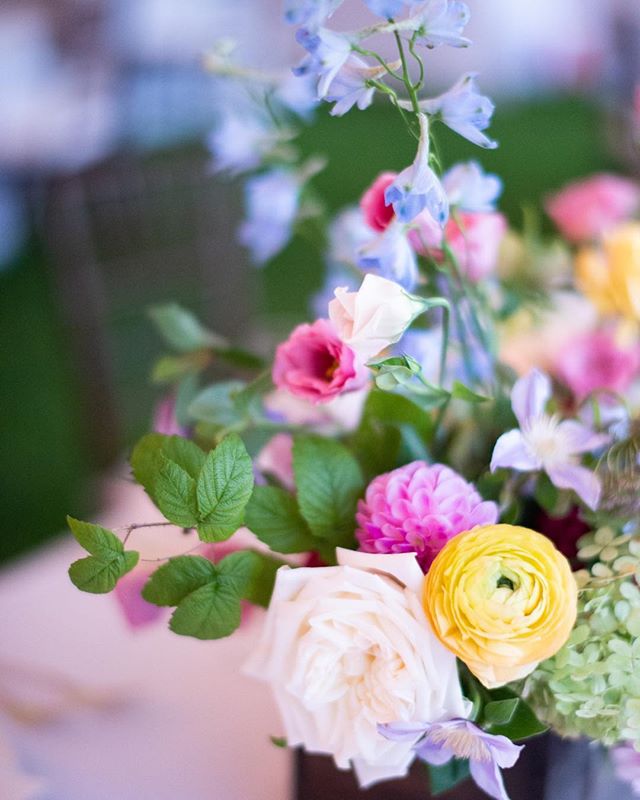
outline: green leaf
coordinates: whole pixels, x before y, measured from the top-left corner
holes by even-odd
[[[446,764],[439,766],[427,765],[429,774],[431,795],[435,797],[452,789],[470,777],[468,760],[453,758]]]
[[[198,507],[196,497],[196,481],[183,469],[178,464],[163,457],[163,464],[155,479],[154,490],[156,504],[168,521],[186,528],[195,527],[198,522]]]
[[[155,306],[149,309],[149,314],[158,331],[168,345],[178,352],[185,353],[205,348],[222,349],[228,348],[226,340],[205,328],[191,312],[174,303]]]
[[[245,414],[236,404],[236,396],[246,388],[246,384],[241,381],[227,381],[210,386],[198,393],[189,406],[188,413],[195,421],[203,422],[226,428],[238,425],[244,420]]]
[[[167,436],[156,433],[150,433],[139,440],[133,450],[130,460],[134,476],[155,501],[155,485],[158,474],[164,465],[165,459],[175,463],[196,481],[205,461],[205,453],[193,442],[183,437],[175,436]]]
[[[244,511],[253,491],[253,469],[251,460],[241,439],[235,434],[230,434],[207,456],[197,483],[197,499],[201,523],[197,526],[200,537],[203,541],[221,541],[228,538],[241,526],[244,518]]]
[[[451,392],[452,398],[459,399],[472,404],[478,404],[486,402],[490,399],[475,392],[463,383],[457,380],[453,384]]]
[[[171,355],[162,357],[155,362],[151,375],[151,378],[154,383],[172,383],[188,376],[194,375],[204,369],[211,362],[211,354],[206,351],[199,350],[192,353],[188,353],[176,356]]]
[[[209,560],[201,556],[180,556],[171,559],[152,574],[142,590],[142,595],[145,600],[159,606],[176,606],[195,590],[215,579],[218,573],[216,566]]]
[[[115,553],[122,553],[124,549],[122,542],[113,532],[101,526],[76,519],[67,515],[67,523],[74,537],[83,548],[90,554],[99,558],[111,556]]]
[[[557,505],[560,493],[558,489],[553,484],[545,473],[541,473],[538,478],[534,494],[536,502],[547,512],[553,512]]]
[[[286,737],[269,736],[270,740],[273,745],[279,748],[286,748],[288,745]]]
[[[261,369],[265,367],[265,360],[261,357],[251,352],[233,347],[222,349],[217,351],[217,356],[221,359],[235,367],[242,369]]]
[[[92,556],[85,557],[72,563],[68,572],[70,578],[74,585],[82,591],[99,594],[110,592],[114,589],[119,579],[134,568],[137,564],[139,559],[139,553],[134,551],[127,551],[116,555],[108,559]]]
[[[282,489],[269,486],[256,486],[246,509],[245,522],[252,532],[273,551],[286,554],[304,552],[315,549],[317,544],[299,510],[295,497]]]
[[[482,727],[490,733],[496,735],[503,735],[514,741],[528,738],[542,733],[548,730],[548,726],[541,722],[528,704],[514,692],[506,687],[489,691],[491,701],[484,705]]]
[[[486,704],[484,708],[484,719],[485,725],[498,725],[503,726],[509,724],[512,720],[520,702],[520,698],[511,698],[507,699],[492,701]]]
[[[221,577],[234,581],[239,594],[245,599],[256,605],[267,607],[271,597],[277,571],[285,562],[265,554],[250,550],[246,550],[231,554],[223,559],[218,565]]]
[[[228,636],[239,626],[241,617],[240,596],[233,581],[217,579],[202,586],[191,593],[176,608],[170,620],[170,629],[176,633],[202,639],[216,639]]]
[[[357,501],[364,488],[363,476],[357,461],[344,446],[335,441],[311,436],[295,437],[293,449],[293,466],[298,496],[299,508],[313,535],[328,541],[334,546],[348,546],[352,544],[355,525],[355,514]]]

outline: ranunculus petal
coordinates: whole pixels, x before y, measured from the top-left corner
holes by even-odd
[[[511,396],[513,410],[520,426],[525,426],[528,421],[543,414],[546,405],[552,394],[551,383],[549,377],[537,369],[533,369],[526,375],[518,380],[514,385]]]
[[[490,466],[492,472],[501,467],[517,469],[523,471],[537,470],[541,467],[541,463],[530,450],[520,430],[515,429],[500,436],[495,445]]]
[[[567,463],[547,467],[546,471],[551,481],[556,487],[564,489],[572,489],[592,511],[596,509],[599,503],[601,492],[601,483],[595,473],[584,467],[576,464]]]

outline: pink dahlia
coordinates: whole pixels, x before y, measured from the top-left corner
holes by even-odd
[[[426,572],[436,555],[451,538],[476,526],[495,523],[498,518],[498,509],[495,503],[483,500],[474,487],[453,470],[441,464],[429,465],[422,461],[416,461],[407,465],[374,478],[367,488],[365,498],[358,505],[356,534],[362,551],[374,553],[395,553],[416,552],[422,569]]]

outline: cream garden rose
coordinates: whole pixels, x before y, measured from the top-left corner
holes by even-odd
[[[249,673],[271,683],[282,717],[289,746],[303,745],[308,751],[332,755],[338,768],[347,769],[352,765],[362,786],[405,775],[415,755],[411,742],[391,742],[379,734],[377,723],[422,721],[427,722],[468,716],[468,702],[463,698],[453,654],[447,651],[432,633],[419,600],[423,575],[413,554],[374,555],[338,549],[339,567],[280,569],[260,641],[246,668]]]
[[[372,274],[367,274],[358,292],[350,292],[345,288],[336,288],[335,299],[329,303],[329,316],[342,340],[363,358],[371,358],[393,343],[398,342],[409,325],[425,308],[424,302],[408,293],[397,283]]]

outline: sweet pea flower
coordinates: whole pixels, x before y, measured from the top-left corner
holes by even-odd
[[[361,209],[357,207],[349,207],[338,213],[329,226],[329,237],[328,260],[330,264],[342,264],[350,266],[358,266],[359,250],[374,239],[370,226],[366,222],[365,217]]]
[[[310,28],[315,28],[323,24],[343,2],[343,0],[285,0],[285,8],[284,15],[285,19],[289,24],[298,25],[304,25]]]
[[[379,725],[378,730],[385,738],[399,742],[414,742],[413,746],[418,757],[427,763],[437,767],[450,762],[452,758],[468,759],[471,776],[474,781],[483,791],[496,800],[509,800],[500,769],[514,767],[524,746],[515,744],[505,736],[489,734],[467,719],[451,719],[442,722],[416,724],[400,722]]]
[[[392,206],[386,204],[385,197],[385,193],[387,189],[394,181],[397,177],[397,173],[393,172],[383,172],[375,179],[373,183],[365,192],[360,201],[360,208],[363,214],[365,221],[370,228],[379,232],[384,231],[394,218],[394,211]]]
[[[367,271],[374,271],[382,277],[395,281],[409,291],[413,290],[418,282],[419,272],[415,253],[410,243],[404,228],[398,221],[394,221],[378,236],[361,246],[358,253],[358,266]]]
[[[335,299],[329,303],[329,316],[341,340],[358,353],[361,358],[366,360],[376,355],[389,346],[399,341],[405,331],[417,316],[426,309],[423,301],[410,295],[398,284],[384,278],[370,274],[365,276],[361,286],[357,292],[350,292],[344,287],[335,289]]]
[[[226,112],[218,125],[208,136],[207,144],[213,156],[213,169],[217,172],[227,172],[233,175],[252,170],[259,166],[264,155],[274,148],[279,138],[277,133],[254,115]]]
[[[313,32],[306,28],[300,28],[295,35],[298,42],[309,53],[298,66],[293,69],[294,74],[299,76],[311,74],[318,78],[317,93],[318,99],[325,99],[332,83],[351,54],[351,44],[347,37],[333,31],[323,28]]]
[[[447,196],[438,177],[429,165],[429,156],[430,142],[428,117],[424,114],[419,114],[420,132],[419,144],[415,160],[412,165],[403,170],[388,187],[385,192],[385,203],[392,206],[398,219],[403,222],[411,222],[423,209],[427,209],[433,218],[443,226],[446,222],[449,211]]]
[[[276,351],[272,374],[274,383],[277,387],[313,403],[325,403],[345,392],[360,388],[367,382],[367,372],[357,358],[355,352],[340,339],[332,323],[325,319],[320,319],[310,325],[305,323],[296,327],[288,339],[279,345]]]
[[[601,492],[601,482],[594,473],[580,464],[579,455],[599,449],[609,441],[609,437],[595,432],[577,421],[569,420],[560,421],[557,415],[550,416],[544,412],[552,393],[551,384],[547,375],[535,369],[515,383],[511,395],[512,407],[520,427],[503,434],[496,442],[491,461],[491,471],[504,467],[526,472],[544,470],[554,485],[561,489],[572,489],[592,510],[597,508]]]
[[[476,145],[490,149],[495,149],[498,144],[483,133],[489,125],[494,111],[495,106],[489,98],[479,93],[475,81],[478,73],[465,73],[450,90],[440,96],[420,102],[420,109],[430,115],[437,116],[450,128]]]
[[[327,86],[324,98],[327,102],[335,102],[334,106],[330,113],[334,116],[342,116],[355,105],[361,110],[368,108],[373,100],[375,88],[370,85],[368,81],[380,79],[385,73],[387,68],[380,66],[370,66],[358,56],[350,55]]]
[[[315,80],[313,75],[307,75],[297,76],[289,73],[278,85],[274,94],[279,103],[302,119],[310,121],[318,104],[316,92]]]
[[[457,164],[445,173],[442,181],[451,206],[465,212],[490,212],[495,210],[496,203],[502,192],[503,186],[501,179],[496,175],[484,173],[481,166],[475,161]]]
[[[388,19],[396,17],[402,13],[405,7],[414,5],[421,0],[364,0],[367,7],[375,14],[381,17]]]
[[[246,183],[245,192],[247,211],[247,218],[241,225],[238,233],[239,241],[250,250],[252,258],[257,265],[262,265],[279,253],[291,239],[293,224],[297,215],[300,191],[300,181],[294,173],[284,169],[278,168],[252,178]]]
[[[640,188],[637,183],[612,174],[602,173],[568,185],[547,200],[546,205],[547,212],[565,238],[571,242],[578,243],[598,239],[617,225],[631,218],[640,207]]]
[[[461,35],[470,18],[470,12],[467,4],[458,0],[427,0],[415,14],[403,24],[403,28],[417,31],[417,42],[429,48],[434,48],[440,45],[448,45],[454,47],[465,47],[471,44],[470,40]]]

